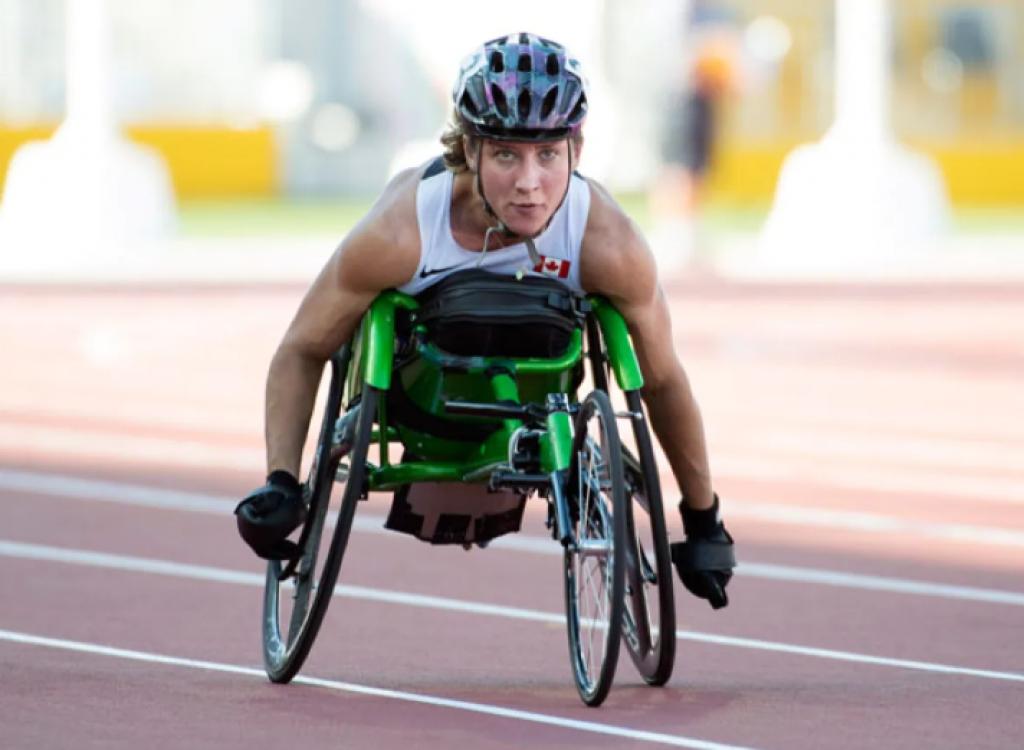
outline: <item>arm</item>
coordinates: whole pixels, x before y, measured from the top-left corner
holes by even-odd
[[[728,605],[726,590],[736,563],[732,539],[720,519],[717,496],[712,491],[703,422],[684,369],[675,354],[668,306],[657,279],[656,264],[641,234],[605,191],[592,183],[592,203],[582,249],[581,279],[585,289],[607,296],[624,317],[634,343],[644,381],[643,394],[655,434],[669,460],[683,496],[679,508],[687,541],[670,544],[671,556],[683,585],[694,595],[707,600],[714,610]]]
[[[636,351],[644,381],[642,396],[647,406],[653,430],[670,464],[686,504],[695,509],[709,509],[714,502],[702,416],[686,373],[675,352],[668,305],[658,282],[655,261],[641,233],[601,187],[591,182],[592,202],[582,250],[581,279],[585,290],[608,297],[624,317]]]
[[[380,292],[407,282],[414,274],[418,263],[419,243],[415,215],[415,187],[420,169],[397,176],[367,215],[342,242],[309,288],[271,361],[266,386],[265,434],[268,473],[284,471],[297,478],[301,468],[302,450],[307,436],[318,387],[326,361],[351,337],[361,317]]]

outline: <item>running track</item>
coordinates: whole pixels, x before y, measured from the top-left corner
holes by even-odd
[[[272,687],[259,670],[262,566],[236,539],[230,511],[238,498],[262,480],[261,412],[265,365],[302,292],[296,287],[0,287],[0,570],[0,748],[343,748],[678,747],[801,750],[872,748],[1019,748],[1024,736],[1024,285],[795,285],[709,280],[671,285],[676,341],[704,409],[718,491],[741,558],[728,609],[715,613],[676,586],[681,637],[675,676],[664,690],[644,687],[624,655],[610,699],[597,711],[583,708],[572,685],[564,633],[558,559],[535,506],[520,535],[487,550],[436,549],[378,529],[387,504],[378,498],[361,508],[337,598],[298,682]]]

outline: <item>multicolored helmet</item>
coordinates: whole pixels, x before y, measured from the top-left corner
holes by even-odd
[[[587,85],[579,61],[562,45],[529,33],[518,33],[486,42],[464,59],[453,92],[453,101],[456,109],[468,123],[476,136],[499,140],[552,141],[566,138],[580,131],[587,114]]]

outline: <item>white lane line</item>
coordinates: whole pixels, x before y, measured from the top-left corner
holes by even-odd
[[[1016,606],[1024,606],[1024,593],[960,586],[939,584],[903,579],[846,573],[841,571],[803,568],[790,566],[744,562],[740,561],[736,570],[738,575],[761,579],[815,584],[837,587],[957,600]],[[561,549],[549,539],[520,534],[503,537],[492,542],[491,549],[505,549],[529,553],[555,556],[561,554]],[[382,528],[385,518],[372,518],[377,524],[366,531],[388,534],[392,533]],[[357,519],[368,523],[371,518]]]
[[[715,455],[714,468],[716,475],[737,479],[810,484],[849,489],[857,489],[875,492],[915,493],[948,498],[966,498],[976,501],[1024,504],[1024,482],[1013,479],[997,479],[981,474],[967,476],[943,471],[939,466],[932,470],[909,471],[883,468],[876,465],[851,469],[829,465],[821,461],[821,457],[801,457],[788,454],[774,456],[759,454],[755,451],[712,451]],[[1002,468],[1015,468],[1012,463]]]
[[[0,489],[73,498],[80,500],[111,502],[159,509],[184,511],[223,516],[229,515],[237,504],[236,500],[217,496],[109,482],[0,470]],[[1024,607],[1024,593],[938,584],[904,579],[859,575],[836,571],[742,562],[736,573],[748,577],[949,599]],[[547,555],[560,555],[560,549],[548,538],[517,534],[497,539],[491,548]],[[357,513],[353,527],[357,532],[390,535],[395,533],[383,528],[384,517]],[[844,514],[842,519],[865,531],[886,531],[886,527],[878,528],[883,517],[874,517],[874,525],[861,514]],[[826,526],[837,512],[806,509],[799,516],[805,523]],[[748,514],[762,515],[758,509],[764,507],[772,509],[763,520],[785,519],[793,510],[788,506],[759,506],[746,508]],[[888,518],[890,533],[909,533],[913,531]],[[982,529],[993,534],[1006,533],[998,529]],[[738,504],[742,511],[744,505],[731,500],[730,510]]]
[[[969,499],[981,502],[1024,504],[1024,482],[1020,479],[991,477],[980,470],[967,477],[936,461],[929,467],[898,469],[863,463],[855,468],[848,468],[849,460],[835,453],[823,457],[805,456],[790,448],[766,452],[755,446],[728,446],[713,450],[715,473],[721,477],[766,482],[802,483],[839,488]],[[0,448],[15,450],[35,450],[42,453],[75,455],[80,457],[115,458],[123,464],[154,462],[169,466],[224,467],[260,473],[264,467],[264,449],[241,439],[228,444],[206,440],[131,434],[130,430],[112,428],[104,430],[54,425],[0,425]],[[1004,469],[1014,469],[1012,464],[1000,464]]]
[[[0,555],[10,557],[168,576],[180,578],[263,587],[266,576],[259,574],[134,557],[13,542],[0,540]],[[977,669],[875,656],[773,642],[700,633],[679,630],[676,634],[681,639],[712,644],[910,670],[1018,682],[1024,682],[1024,674]],[[552,624],[565,624],[565,615],[511,607],[403,592],[390,591],[338,584],[333,591],[337,596],[451,612],[490,616]]]
[[[248,448],[236,445],[212,445],[208,442],[141,435],[100,433],[79,428],[24,425],[12,426],[0,425],[0,448],[68,454],[86,458],[104,458],[115,457],[123,464],[136,464],[148,461],[172,466],[233,469],[260,473],[265,465],[265,450],[257,447]]]
[[[507,708],[488,704],[456,700],[435,696],[386,689],[352,683],[309,677],[297,676],[293,682],[337,691],[456,710],[520,721],[656,744],[702,750],[755,750],[750,748],[600,723],[577,720],[551,715]],[[18,644],[49,648],[146,663],[231,674],[266,678],[265,672],[250,667],[189,659],[139,651],[122,649],[76,641],[50,638],[0,629],[0,640]]]
[[[897,518],[879,514],[783,504],[757,503],[729,500],[727,512],[731,515],[775,524],[839,529],[897,536],[902,538],[913,537],[986,546],[993,546],[1024,549],[1024,531],[1012,529],[959,524],[938,524]]]

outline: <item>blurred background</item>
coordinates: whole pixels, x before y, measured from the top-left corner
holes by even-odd
[[[230,235],[340,235],[361,214],[395,169],[430,156],[447,115],[450,87],[460,58],[481,40],[524,27],[566,42],[583,61],[591,78],[593,104],[582,171],[606,182],[644,229],[653,230],[659,211],[700,208],[708,237],[758,232],[769,212],[785,157],[799,144],[819,140],[834,120],[836,96],[836,0],[579,0],[557,3],[523,0],[511,10],[452,0],[425,3],[408,0],[105,0],[109,21],[109,96],[112,115],[132,142],[150,147],[162,158],[174,193],[177,236]],[[952,209],[953,232],[1015,232],[1024,222],[1024,0],[890,0],[885,115],[894,137],[932,159],[941,173]],[[68,111],[69,0],[0,0],[0,184],[20,146],[51,136]],[[716,81],[709,164],[696,199],[665,183],[666,144],[687,114],[679,106],[681,91],[694,89],[702,78]]]

